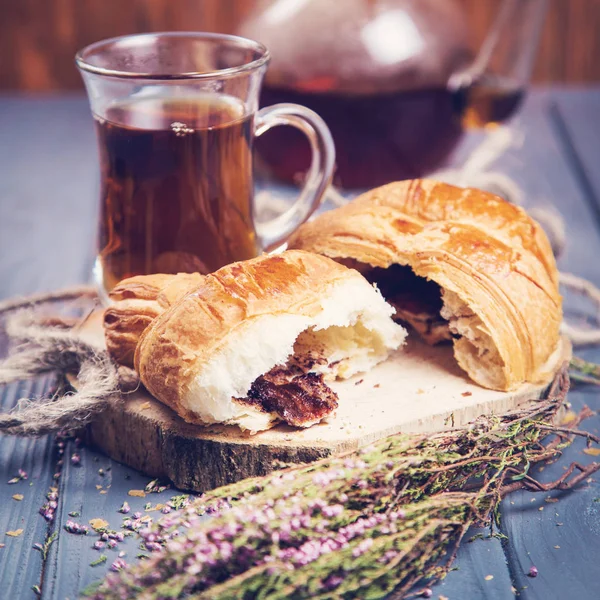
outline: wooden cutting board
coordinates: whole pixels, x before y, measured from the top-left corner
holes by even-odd
[[[218,425],[204,427],[188,424],[142,389],[126,396],[121,407],[114,406],[97,417],[87,429],[87,440],[111,457],[151,476],[168,478],[180,489],[204,491],[251,476],[263,475],[271,471],[275,461],[287,463],[306,462],[354,449],[397,432],[433,432],[464,424],[483,414],[502,413],[543,395],[546,387],[527,384],[510,393],[485,389],[470,381],[456,365],[450,345],[431,347],[412,337],[404,348],[368,373],[330,385],[339,395],[339,407],[335,417],[305,430],[279,425],[270,430],[253,435],[244,434],[237,427]],[[86,322],[81,335],[98,346],[104,346],[100,312]],[[555,365],[556,371],[571,355],[571,346],[565,338]]]

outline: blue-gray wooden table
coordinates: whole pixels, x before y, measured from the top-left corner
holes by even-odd
[[[42,96],[0,96],[0,299],[56,289],[90,281],[96,224],[98,172],[94,132],[85,97],[79,95]],[[109,557],[105,564],[90,566],[101,554],[91,546],[95,538],[69,534],[63,529],[70,512],[81,515],[73,519],[83,523],[100,517],[117,529],[123,517],[117,510],[126,499],[134,511],[167,500],[178,491],[170,490],[143,498],[127,496],[130,489],[143,489],[150,479],[87,448],[76,449],[73,441],[67,442],[62,468],[56,440],[51,435],[37,439],[18,439],[0,435],[0,600],[36,598],[35,585],[44,599],[75,599],[90,582],[100,579],[121,551],[129,562],[140,552],[133,538],[104,553]],[[484,598],[542,600],[561,598],[600,600],[600,474],[570,493],[535,494],[522,492],[508,496],[501,508],[501,532],[506,536],[475,540],[462,546],[453,572],[433,589],[433,597],[455,600]],[[582,89],[535,89],[510,127],[521,141],[493,166],[516,181],[525,192],[526,206],[554,207],[564,218],[568,243],[559,267],[600,284],[600,87]],[[0,409],[9,410],[19,397],[45,393],[52,384],[52,377],[0,387]],[[542,480],[556,479],[571,461],[586,463],[594,458],[582,452],[585,443],[577,441],[564,454],[563,459],[535,474]],[[598,389],[578,386],[568,395],[575,411],[585,404],[596,410],[600,407]],[[38,512],[51,488],[56,488],[58,499],[53,521],[47,522]],[[582,357],[600,362],[600,348],[578,350]],[[597,415],[583,425],[597,435],[600,425]],[[456,155],[468,153],[473,141],[467,139]],[[81,455],[81,465],[73,465],[69,459],[75,451]],[[526,575],[533,564],[540,573],[534,580]],[[28,476],[9,485],[22,468]],[[33,547],[53,540],[45,553]],[[0,337],[0,351],[5,353],[6,341]],[[5,534],[23,529],[15,538]]]

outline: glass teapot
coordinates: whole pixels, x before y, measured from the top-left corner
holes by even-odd
[[[477,53],[472,51],[464,5],[453,0],[267,0],[259,3],[238,30],[241,35],[261,41],[271,50],[272,62],[266,77],[261,103],[297,102],[314,110],[326,120],[336,142],[337,166],[334,183],[344,188],[371,187],[394,180],[419,177],[441,166],[467,128],[504,120],[512,115],[521,102],[531,71],[546,7],[546,0],[503,0],[488,35]],[[305,138],[289,128],[278,128],[262,138],[256,148],[262,165],[273,177],[293,182],[310,163],[310,149]]]

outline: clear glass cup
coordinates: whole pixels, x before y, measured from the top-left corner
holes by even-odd
[[[101,168],[101,196],[98,243],[97,281],[103,291],[109,291],[124,277],[148,273],[211,272],[234,261],[247,259],[278,247],[319,205],[332,176],[335,159],[333,140],[325,123],[315,112],[297,104],[279,104],[258,110],[259,91],[271,56],[263,44],[235,36],[207,33],[176,32],[126,36],[98,42],[81,50],[75,58],[85,83],[97,131]],[[254,200],[252,140],[276,125],[290,125],[304,132],[312,149],[312,162],[299,197],[289,209],[269,221],[258,221]]]

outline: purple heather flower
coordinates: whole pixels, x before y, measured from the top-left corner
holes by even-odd
[[[146,548],[150,551],[159,551],[163,548],[162,547],[159,543],[153,542],[145,542],[145,544]]]
[[[385,563],[389,562],[398,556],[398,551],[391,549],[387,551],[386,551],[383,556],[380,557],[379,562]]]
[[[71,456],[71,464],[75,465],[79,465],[81,462],[81,458],[79,454],[77,453],[73,453]]]
[[[115,572],[119,572],[120,571],[127,566],[126,562],[120,558],[117,558],[111,565],[110,569]]]
[[[354,558],[358,557],[367,552],[369,548],[373,545],[373,538],[368,538],[363,540],[353,549],[352,554]]]
[[[135,512],[133,515],[134,519],[141,519],[142,515],[143,516],[141,512]]]
[[[114,539],[110,539],[107,544],[109,548],[113,549],[114,548],[117,546],[117,541]]]
[[[336,588],[343,582],[343,578],[341,576],[335,575],[330,575],[323,583],[326,590],[332,590]]]
[[[532,578],[538,577],[537,576],[539,572],[538,570],[535,566],[531,566],[527,575]]]
[[[128,514],[130,511],[131,510],[129,505],[127,501],[124,501],[121,507],[118,511],[119,512],[123,514]]]
[[[93,544],[93,548],[97,550],[101,550],[105,547],[105,543],[102,541],[98,540]]]
[[[322,512],[324,516],[329,517],[335,517],[340,515],[343,511],[343,506],[340,504],[336,504],[334,505],[330,505],[323,507]]]
[[[420,595],[421,597],[426,598],[431,598],[433,595],[433,591],[429,588],[425,588],[421,591]]]
[[[70,533],[77,534],[87,534],[89,530],[86,525],[82,525],[78,523],[71,520],[67,520],[66,524],[64,526],[65,530]]]

